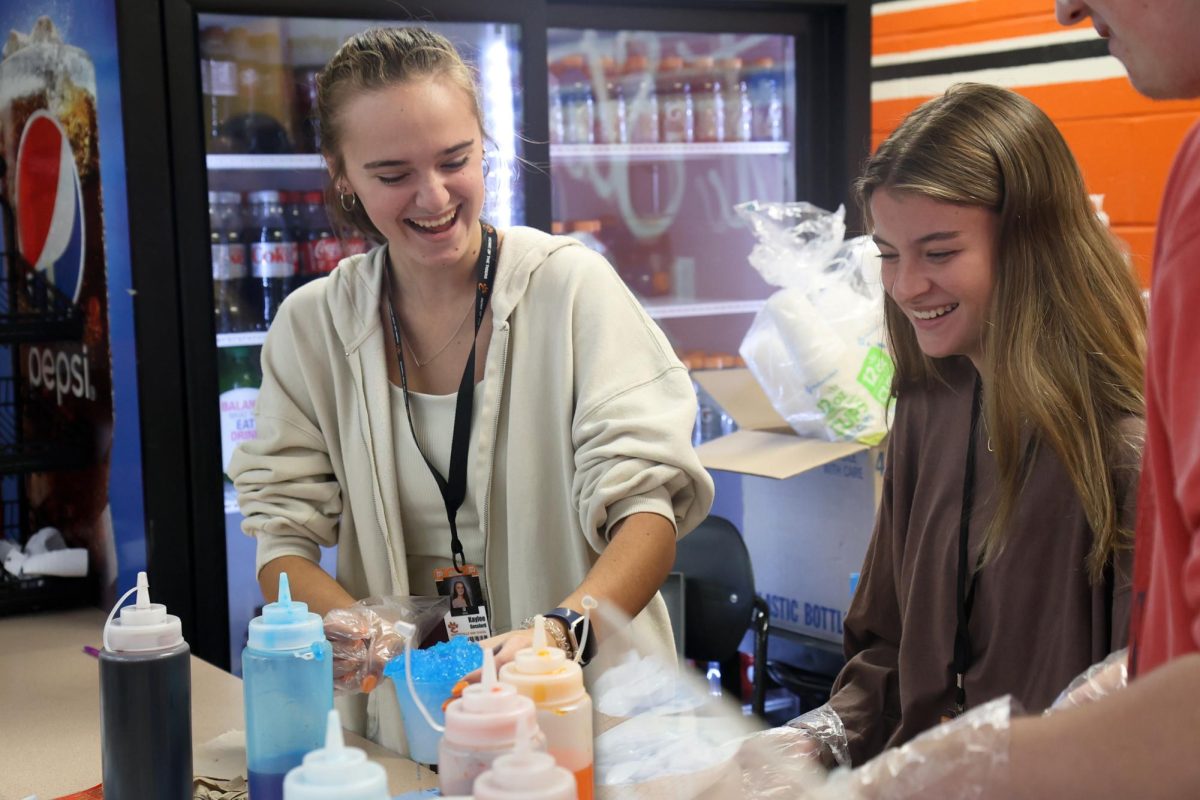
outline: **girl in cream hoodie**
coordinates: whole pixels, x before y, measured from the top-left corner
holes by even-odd
[[[662,334],[602,257],[573,240],[519,227],[494,233],[479,221],[484,196],[483,123],[472,75],[447,40],[423,29],[371,29],[348,40],[319,76],[319,111],[325,157],[336,193],[335,213],[385,245],[342,261],[329,277],[304,286],[284,302],[262,349],[263,382],[256,411],[258,439],[241,445],[230,465],[248,533],[256,537],[259,580],[268,599],[286,569],[294,596],[322,615],[368,596],[434,594],[433,569],[452,565],[452,537],[461,545],[461,562],[477,565],[500,663],[532,640],[521,620],[560,607],[579,612],[586,593],[629,614],[639,646],[672,653],[670,623],[657,590],[674,560],[675,541],[707,515],[714,491],[689,442],[697,405],[690,378]],[[388,691],[339,700],[347,724],[394,750],[405,750],[394,693]],[[447,500],[438,483],[449,484],[457,416],[465,469],[465,493]],[[320,547],[338,545],[336,579],[317,566]]]

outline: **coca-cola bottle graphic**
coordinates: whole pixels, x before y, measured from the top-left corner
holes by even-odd
[[[241,194],[235,192],[208,192],[215,327],[216,333],[228,333],[249,330],[255,326],[250,318],[248,305],[249,289],[247,255],[240,209]]]
[[[261,330],[269,327],[286,295],[294,289],[298,262],[297,246],[285,221],[279,191],[253,191],[248,197],[250,219],[248,229],[253,304],[255,321]]]
[[[301,245],[301,269],[299,283],[304,283],[327,274],[335,268],[343,257],[342,245],[329,222],[323,202],[323,195],[319,190],[303,193],[302,215],[305,225],[305,238]]]

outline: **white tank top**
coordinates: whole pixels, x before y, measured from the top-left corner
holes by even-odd
[[[393,425],[402,523],[411,594],[432,595],[437,594],[433,574],[434,568],[451,566],[450,530],[441,493],[421,454],[414,443],[405,409],[403,390],[391,384]],[[457,394],[429,395],[409,391],[409,396],[416,436],[425,454],[444,477],[448,475]],[[483,566],[484,540],[476,505],[477,489],[472,480],[482,392],[480,383],[475,390],[468,454],[466,495],[456,517],[458,534],[468,563]]]

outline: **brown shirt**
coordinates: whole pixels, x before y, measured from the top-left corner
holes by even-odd
[[[899,745],[938,723],[954,706],[953,648],[956,625],[957,553],[975,370],[966,358],[940,361],[947,384],[902,393],[890,437],[881,506],[857,591],[845,621],[844,647],[848,661],[835,683],[831,704],[845,722],[853,764],[860,764],[887,747]],[[1005,548],[980,571],[969,625],[974,657],[965,679],[968,708],[1011,693],[1029,713],[1044,710],[1073,677],[1127,641],[1132,547],[1120,552],[1101,583],[1090,584],[1085,564],[1094,538],[1069,477],[1050,446],[1037,447],[1030,477],[1008,528]],[[972,564],[994,510],[997,475],[982,416],[976,443],[975,501],[969,536]],[[1122,526],[1132,531],[1143,422],[1130,418],[1121,428],[1129,447],[1120,464],[1112,464]]]

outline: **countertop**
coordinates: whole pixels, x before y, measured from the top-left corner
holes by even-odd
[[[97,608],[0,618],[0,800],[19,800],[33,794],[44,800],[87,789],[101,783],[98,659],[83,652],[84,645],[99,648],[106,614]],[[242,680],[192,656],[192,724],[194,749],[229,731],[244,729]],[[345,742],[364,749],[370,759],[382,765],[388,774],[389,790],[394,795],[436,786],[436,776],[423,767],[349,732]]]

